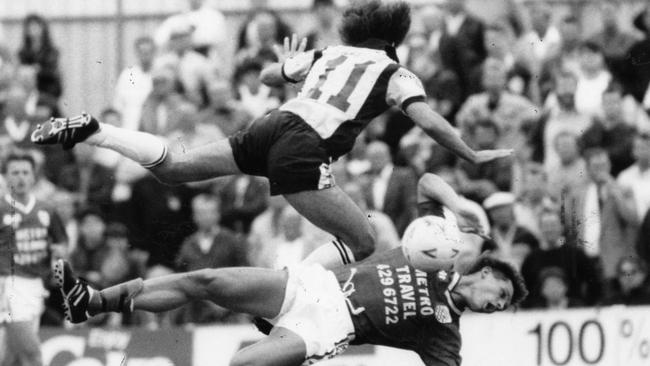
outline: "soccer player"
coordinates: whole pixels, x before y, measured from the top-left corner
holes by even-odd
[[[0,332],[4,331],[5,344],[0,346],[0,364],[15,364],[37,366],[42,364],[38,331],[40,318],[44,309],[44,299],[47,293],[42,280],[51,272],[51,256],[59,257],[63,254],[67,240],[64,227],[57,213],[37,200],[31,192],[35,179],[35,162],[33,157],[26,153],[10,153],[5,160],[2,169],[8,188],[8,193],[0,199],[0,217],[2,221],[0,228]]]
[[[297,36],[285,41],[284,50],[278,50],[280,62],[270,64],[262,71],[261,80],[271,86],[303,82],[299,95],[254,122],[248,129],[229,138],[181,153],[170,152],[163,140],[150,134],[122,129],[100,123],[88,115],[67,119],[53,119],[38,127],[32,134],[32,141],[38,144],[62,144],[64,148],[72,148],[78,141],[115,150],[148,168],[163,182],[179,183],[241,173],[263,176],[269,178],[272,195],[283,195],[298,212],[320,228],[334,235],[337,239],[311,253],[311,260],[329,267],[365,258],[374,251],[374,238],[371,226],[363,213],[343,191],[335,185],[329,164],[351,150],[356,138],[371,120],[393,106],[399,107],[430,136],[461,157],[473,163],[480,163],[510,155],[512,150],[474,151],[465,144],[447,121],[428,107],[421,81],[412,73],[399,65],[395,49],[404,39],[410,26],[410,7],[404,2],[381,3],[377,0],[354,3],[343,12],[339,33],[345,45],[304,52],[306,40],[298,44]]]
[[[141,310],[156,312],[167,311],[197,300],[208,300],[234,311],[247,313],[268,319],[274,326],[266,338],[238,352],[231,361],[231,365],[295,365],[308,364],[340,354],[351,344],[376,344],[412,350],[418,353],[427,366],[460,366],[460,348],[459,317],[464,309],[485,313],[501,311],[520,302],[528,294],[522,278],[508,263],[482,255],[464,274],[448,271],[425,272],[410,266],[400,247],[372,256],[360,262],[328,270],[317,264],[302,264],[287,270],[274,270],[255,268],[233,268],[209,269],[146,280],[137,279],[98,291],[76,277],[67,263],[61,260],[55,266],[55,276],[64,296],[67,319],[78,324],[99,313]],[[458,217],[473,223],[474,218],[466,213],[458,196],[443,183],[444,189],[427,190],[427,196],[446,205]]]

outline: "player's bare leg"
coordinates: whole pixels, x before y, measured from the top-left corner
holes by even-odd
[[[366,216],[347,194],[346,195],[338,186],[325,189],[300,192],[284,195],[288,202],[302,215],[315,225],[330,233],[339,239],[318,248],[304,261],[309,263],[316,262],[327,268],[331,268],[365,258],[373,253],[375,244],[374,232]]]
[[[237,352],[229,364],[232,366],[249,366],[253,365],[276,366],[299,366],[305,361],[306,347],[302,338],[290,330],[280,327],[275,327],[267,337]]]
[[[10,354],[11,357],[5,361],[13,360],[18,361],[17,365],[28,366],[42,366],[42,359],[40,347],[40,342],[38,334],[39,321],[26,321],[24,322],[5,323],[5,332],[6,348],[11,351]]]
[[[80,116],[71,118],[53,118],[39,126],[32,134],[31,141],[37,144],[60,144],[66,149],[72,148],[77,143],[84,143],[113,150],[151,170],[158,179],[166,183],[179,183],[203,180],[228,175],[240,173],[233,156],[232,149],[227,139],[225,139],[180,153],[170,151],[162,138],[148,133],[129,130],[102,123],[89,115],[85,114]]]
[[[90,316],[103,312],[118,312],[136,310],[143,310],[153,312],[162,312],[174,309],[196,300],[207,300],[231,310],[268,318],[273,318],[279,314],[284,298],[288,275],[285,271],[245,267],[209,269],[158,277],[146,280],[138,279],[119,284],[100,291],[94,290],[82,281],[78,280],[66,262],[59,260],[55,266],[55,276],[63,293],[66,307],[66,317],[74,323],[85,321]]]

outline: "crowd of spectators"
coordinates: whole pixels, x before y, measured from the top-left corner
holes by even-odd
[[[600,6],[603,28],[594,34],[584,34],[578,14],[558,14],[547,2],[535,1],[516,5],[505,19],[487,23],[467,11],[464,0],[450,0],[440,6],[428,5],[413,12],[414,22],[409,36],[397,51],[402,63],[422,79],[431,106],[455,125],[463,137],[474,149],[515,148],[514,157],[474,166],[456,158],[418,130],[406,116],[396,109],[378,117],[360,137],[354,150],[333,165],[337,182],[365,212],[378,233],[378,250],[396,247],[407,224],[416,217],[415,193],[418,177],[427,172],[439,173],[466,200],[471,201],[495,242],[487,245],[475,236],[465,236],[476,250],[489,249],[521,270],[532,293],[524,308],[556,308],[617,304],[650,304],[650,287],[647,270],[650,263],[650,117],[650,6],[640,7],[631,22],[636,33],[624,33],[616,15],[616,1],[604,0]],[[329,237],[303,218],[281,197],[270,197],[266,179],[242,175],[177,186],[162,185],[142,168],[110,151],[79,145],[70,152],[55,148],[35,148],[27,142],[33,125],[44,119],[61,114],[57,101],[66,85],[58,70],[59,52],[43,18],[32,14],[25,19],[23,44],[18,51],[2,50],[0,73],[0,154],[13,147],[33,149],[39,163],[36,196],[56,206],[66,224],[71,262],[83,277],[102,288],[136,276],[150,277],[198,268],[251,265],[279,268],[299,262],[313,249]],[[98,115],[106,123],[165,136],[171,149],[185,150],[245,129],[251,121],[296,94],[296,87],[269,88],[258,81],[263,65],[277,59],[272,47],[294,31],[290,20],[267,8],[253,9],[238,29],[227,29],[223,14],[201,0],[188,0],[189,10],[167,18],[153,35],[143,35],[133,43],[138,62],[125,68],[114,86],[114,102]],[[95,325],[135,324],[158,327],[172,324],[243,321],[243,317],[205,302],[158,316],[139,314],[113,315],[95,319]],[[329,0],[313,0],[313,26],[304,33],[311,48],[339,44],[336,28],[340,10]],[[44,315],[43,324],[60,324],[60,314],[54,306]],[[222,52],[228,39],[238,39],[233,55]],[[232,70],[223,70],[222,64],[233,64]]]

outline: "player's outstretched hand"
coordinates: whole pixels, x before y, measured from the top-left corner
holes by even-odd
[[[514,149],[496,149],[494,150],[485,150],[477,151],[475,156],[474,163],[477,164],[488,162],[493,160],[510,156],[514,153]]]
[[[307,44],[307,38],[302,38],[302,40],[298,41],[298,37],[295,33],[290,37],[292,38],[286,37],[284,39],[283,48],[278,45],[274,45],[274,51],[277,57],[279,63],[283,63],[286,59],[291,57],[297,54],[305,51]]]

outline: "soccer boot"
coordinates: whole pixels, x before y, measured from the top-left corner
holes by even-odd
[[[92,116],[85,113],[79,116],[68,118],[51,118],[43,123],[38,125],[31,135],[31,141],[36,144],[43,145],[61,144],[64,150],[71,149],[77,143],[85,140],[94,133],[99,130],[99,122]]]
[[[80,323],[85,321],[91,317],[87,309],[93,291],[84,280],[77,278],[73,272],[68,262],[60,259],[55,263],[54,270],[54,276],[62,294],[64,303],[65,314],[65,318],[72,323]]]

